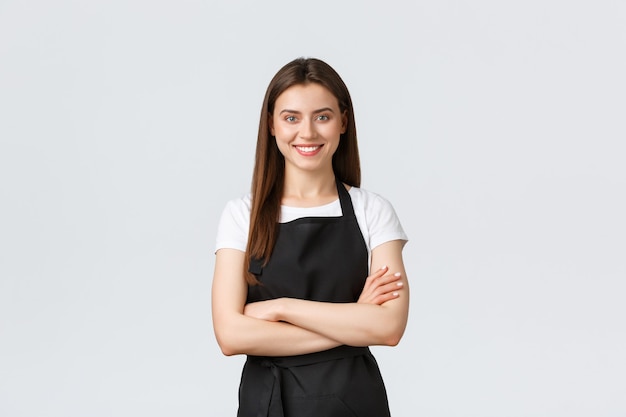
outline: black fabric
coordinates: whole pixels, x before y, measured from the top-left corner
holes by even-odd
[[[322,352],[286,357],[267,357],[249,356],[244,366],[239,392],[239,417],[389,417],[387,397],[376,361],[368,348],[342,346]],[[259,260],[251,260],[250,270],[262,284],[248,287],[247,303],[283,297],[329,302],[357,302],[368,273],[368,252],[356,219],[350,196],[342,183],[336,182],[342,213],[341,217],[308,217],[280,224],[277,242],[269,262],[264,267]]]

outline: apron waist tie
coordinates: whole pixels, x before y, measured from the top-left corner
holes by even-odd
[[[258,417],[280,417],[284,415],[282,404],[281,383],[281,368],[287,368],[314,364],[321,362],[365,355],[370,354],[369,347],[353,347],[344,345],[325,351],[302,355],[277,357],[257,356],[248,355],[248,360],[269,369],[270,371],[264,379],[263,384],[264,388],[260,398]]]

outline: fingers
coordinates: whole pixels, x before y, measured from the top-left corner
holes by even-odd
[[[375,303],[380,305],[381,304],[392,299],[399,297],[401,291],[403,287],[403,283],[399,280],[402,278],[398,275],[393,274],[383,277],[384,281],[381,280],[380,285],[375,288],[372,294],[374,302]]]
[[[390,274],[384,275],[373,280],[375,285],[380,287],[388,284],[391,283],[401,280],[401,275],[400,273],[396,273],[394,274]]]
[[[381,277],[388,271],[388,267],[386,266],[382,266],[381,268],[373,273],[369,276],[367,277],[366,281],[366,285],[377,279]]]
[[[372,301],[371,304],[381,305],[388,301],[398,298],[401,294],[397,291],[393,291],[376,296]]]
[[[375,304],[379,305],[385,302],[398,297],[400,295],[399,292],[403,287],[402,278],[400,273],[388,274],[384,275],[389,269],[385,266],[368,277],[361,295],[358,302],[361,302]]]
[[[400,281],[401,279],[401,273],[389,274],[385,275],[386,272],[388,272],[388,267],[385,266],[368,277],[364,287],[364,291],[371,290],[381,287],[393,282]]]
[[[396,281],[400,279],[400,277],[396,277],[395,281],[380,286],[377,291],[381,294],[393,293],[398,291],[402,289],[403,285],[404,284],[400,281]]]

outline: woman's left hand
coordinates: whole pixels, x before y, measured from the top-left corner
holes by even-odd
[[[280,321],[278,314],[278,310],[280,299],[271,299],[273,300],[262,301],[250,303],[244,306],[244,315],[255,318],[267,321]]]
[[[358,300],[358,303],[362,303],[380,305],[388,301],[399,297],[399,291],[404,287],[400,273],[388,274],[389,270],[387,266],[382,266],[378,271],[374,272],[367,278],[363,289]]]

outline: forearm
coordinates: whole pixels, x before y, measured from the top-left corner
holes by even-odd
[[[280,299],[277,315],[278,319],[347,345],[357,346],[386,345],[395,346],[403,335],[407,320],[407,314],[400,300],[394,300],[382,305],[354,303],[328,303],[288,298]]]
[[[403,241],[391,241],[374,248],[371,269],[375,271],[366,281],[365,287],[357,303],[341,303],[321,302],[290,298],[283,298],[248,304],[245,308],[245,315],[272,322],[283,321],[347,345],[358,346],[383,345],[396,345],[400,340],[407,325],[409,302],[409,289],[401,254]],[[378,296],[381,292],[387,296]],[[392,275],[386,274],[391,271]]]
[[[341,343],[311,331],[286,323],[271,322],[244,315],[247,291],[247,286],[243,277],[243,263],[244,253],[233,249],[222,249],[218,251],[212,290],[212,308],[213,328],[219,345],[223,353],[227,355],[246,354],[264,356],[287,356],[310,353],[329,349],[340,345]]]
[[[228,319],[224,325],[215,328],[218,343],[225,355],[247,354],[261,356],[290,356],[311,353],[326,350],[343,344],[326,336],[325,336],[289,323],[281,322],[272,322],[249,317],[237,314]]]

